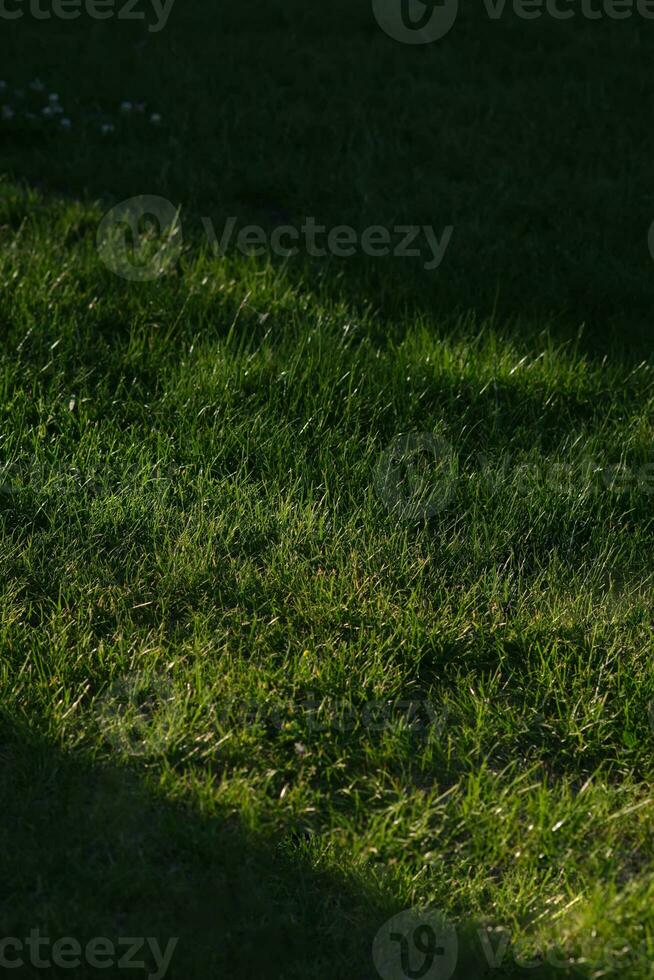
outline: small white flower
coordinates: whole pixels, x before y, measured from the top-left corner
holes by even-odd
[[[54,111],[53,110],[50,106],[47,106],[43,108],[42,113],[45,117],[50,118],[54,115]]]
[[[70,129],[72,124],[70,119],[67,117],[63,117],[60,121],[60,127],[66,129]]]
[[[122,101],[120,107],[121,111],[127,113],[131,112],[133,107],[132,103],[129,101]]]
[[[51,93],[49,96],[49,101],[51,104],[58,103],[59,101],[59,97],[57,93]]]
[[[109,123],[104,123],[101,127],[101,134],[108,134],[113,133],[115,128],[113,124]]]
[[[44,84],[39,80],[41,79],[36,78],[31,82],[29,87],[33,91],[38,92],[42,92],[45,88]]]
[[[158,113],[153,113],[150,117],[150,121],[153,125],[157,125],[161,123],[161,119],[162,119],[161,115]]]

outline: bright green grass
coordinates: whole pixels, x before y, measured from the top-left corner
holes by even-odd
[[[391,914],[430,904],[459,926],[459,976],[648,977],[654,973],[652,766],[652,551],[654,375],[646,316],[654,274],[647,248],[651,132],[639,134],[630,100],[647,104],[651,38],[642,25],[480,25],[489,59],[466,72],[463,56],[486,51],[468,20],[451,43],[415,52],[384,39],[363,3],[322,18],[303,4],[254,4],[242,18],[219,5],[224,21],[206,34],[207,5],[194,3],[140,56],[110,24],[77,49],[71,32],[24,25],[3,37],[3,74],[23,84],[37,73],[80,107],[133,96],[110,55],[166,120],[154,137],[120,128],[108,150],[96,133],[35,138],[8,127],[0,199],[0,548],[1,813],[0,936],[135,936],[180,937],[168,976],[373,980],[372,938]],[[460,243],[432,276],[401,262],[306,262],[214,256],[192,232],[176,268],[156,283],[125,283],[102,266],[94,247],[102,200],[162,192],[194,214],[265,220],[272,205],[333,224],[454,223]],[[401,433],[436,433],[458,456],[452,483],[426,461],[441,509],[429,521],[400,521],[377,484],[385,453]],[[476,928],[504,927],[524,952],[556,950],[576,965],[522,970],[509,952],[500,970],[486,972]],[[396,706],[386,727],[365,723],[371,703]],[[418,730],[403,722],[397,702],[420,703]],[[577,136],[582,157],[564,148],[582,117],[594,132]],[[102,55],[108,68],[92,91],[84,73]],[[122,693],[141,707],[123,715],[116,705]],[[336,725],[335,704],[348,705],[347,724]],[[25,968],[14,976],[73,975]],[[314,724],[306,702],[323,707]]]

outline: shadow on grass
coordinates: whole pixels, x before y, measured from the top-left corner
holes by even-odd
[[[359,893],[351,883],[311,869],[307,846],[290,834],[286,840],[262,840],[247,832],[236,816],[209,811],[205,814],[166,799],[155,778],[111,765],[94,765],[82,757],[59,752],[35,737],[19,741],[13,732],[2,745],[2,818],[11,838],[3,879],[2,936],[25,937],[33,927],[50,937],[73,936],[83,945],[93,937],[158,937],[163,950],[172,936],[179,939],[168,974],[169,978],[244,977],[342,977],[370,975],[370,947],[377,923],[387,917],[377,895]],[[82,967],[78,970],[47,970],[48,976],[98,976],[102,971]],[[121,971],[121,976],[145,976],[143,969]]]
[[[189,214],[189,227],[205,214],[220,228],[228,216],[270,228],[312,217],[329,228],[412,225],[455,228],[443,262],[435,272],[425,271],[420,258],[291,260],[286,271],[290,283],[322,277],[331,296],[371,307],[388,327],[406,307],[435,321],[469,309],[522,320],[518,333],[548,325],[565,339],[585,321],[585,343],[591,351],[613,350],[626,343],[651,353],[650,319],[654,274],[646,236],[654,213],[648,213],[652,137],[641,125],[650,104],[651,31],[639,16],[621,24],[547,18],[528,24],[509,14],[493,20],[473,4],[461,10],[455,29],[438,45],[399,44],[380,29],[369,0],[336,0],[329,5],[254,0],[246,5],[199,0],[176,6],[167,29],[152,34],[144,23],[121,20],[38,21],[26,16],[9,24],[0,39],[5,100],[14,115],[2,125],[3,171],[44,189],[111,203],[140,194],[162,194]],[[40,123],[41,104],[54,87],[73,122],[68,132]],[[140,101],[163,116],[160,127],[147,126],[147,115],[119,111],[122,99]],[[38,73],[47,85],[42,96],[31,92],[30,83]]]
[[[372,958],[373,938],[399,910],[390,893],[373,882],[363,883],[320,867],[320,840],[303,841],[290,829],[283,839],[265,838],[249,831],[235,813],[220,812],[210,805],[194,808],[167,797],[155,774],[92,761],[82,755],[58,750],[37,735],[20,731],[4,717],[0,753],[3,775],[0,796],[6,839],[0,910],[0,937],[24,942],[34,928],[50,941],[39,953],[48,960],[55,940],[72,936],[84,950],[89,940],[105,936],[113,945],[114,955],[127,955],[128,937],[147,939],[133,959],[144,961],[140,968],[120,968],[121,977],[157,976],[166,949],[173,953],[165,975],[172,980],[228,976],[304,980],[315,978],[371,980],[378,977]],[[454,972],[407,973],[401,966],[399,951],[385,980],[406,980],[408,976],[446,977],[584,977],[590,974],[547,965],[526,970],[505,956],[500,969],[483,953],[477,928],[468,923],[458,926],[458,960]],[[22,954],[24,967],[12,970],[13,976],[94,978],[107,973],[83,959],[81,966],[33,966],[28,946],[2,950],[9,961]],[[421,961],[417,951],[412,949],[413,966]],[[383,939],[391,951],[395,941]],[[154,939],[160,954],[152,954]]]

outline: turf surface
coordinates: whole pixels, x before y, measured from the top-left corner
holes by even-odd
[[[375,978],[374,936],[401,909],[438,908],[459,930],[456,976],[648,977],[654,974],[652,771],[652,548],[654,363],[650,333],[654,278],[647,233],[654,214],[651,186],[653,22],[488,20],[481,9],[462,11],[454,31],[436,45],[411,48],[385,36],[365,2],[226,4],[188,0],[156,35],[139,23],[23,20],[2,24],[0,102],[13,110],[0,121],[0,629],[2,873],[0,880],[0,937],[139,937],[178,938],[168,977]],[[327,227],[454,226],[443,263],[430,272],[419,258],[218,256],[203,233],[202,216],[219,229],[228,216],[271,229],[312,217]],[[95,240],[101,217],[117,201],[140,194],[162,195],[181,209],[184,249],[156,282],[126,282],[101,263]],[[40,968],[27,963],[14,976],[107,976],[93,966]],[[71,126],[40,111],[56,91]],[[146,103],[145,112],[119,110],[123,100]],[[144,977],[153,965],[119,972]]]

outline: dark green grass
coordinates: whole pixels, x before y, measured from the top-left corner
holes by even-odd
[[[491,24],[468,13],[448,39],[429,49],[402,48],[380,33],[366,4],[210,6],[196,1],[174,10],[168,30],[154,37],[120,25],[4,27],[1,76],[23,88],[37,74],[59,93],[75,123],[69,134],[3,123],[0,191],[0,548],[3,870],[0,880],[0,935],[24,937],[36,926],[49,936],[180,936],[170,977],[375,978],[372,937],[394,912],[429,905],[442,910],[460,929],[459,976],[651,976],[654,960],[652,850],[652,427],[654,392],[649,324],[654,270],[649,254],[651,133],[639,126],[650,105],[652,32],[643,23]],[[441,269],[428,274],[414,261],[217,258],[200,238],[199,215],[266,223],[313,215],[327,225],[455,224],[454,238]],[[173,268],[155,283],[126,283],[101,265],[95,232],[108,203],[140,193],[164,194],[183,208],[185,250]],[[427,482],[441,508],[428,520],[402,521],[379,474],[397,435],[430,433],[451,447],[457,466],[446,472],[427,461]],[[502,926],[525,952],[560,951],[570,966],[522,969],[509,952],[500,970],[487,970],[476,929]],[[96,127],[124,98],[145,99],[164,119],[156,129],[122,118],[108,141]],[[409,465],[402,494],[420,474]]]

